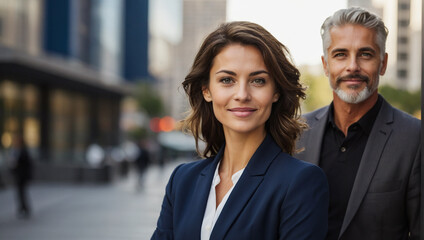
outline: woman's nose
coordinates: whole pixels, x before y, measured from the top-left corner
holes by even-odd
[[[250,93],[248,84],[244,83],[240,83],[242,84],[239,84],[236,90],[234,97],[235,100],[241,101],[245,101],[250,100]]]

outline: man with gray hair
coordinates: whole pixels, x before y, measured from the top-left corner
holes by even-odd
[[[421,156],[420,145],[420,133],[421,125],[419,120],[391,106],[378,92],[379,77],[386,72],[388,55],[385,51],[385,44],[388,32],[382,20],[377,16],[361,8],[354,7],[337,11],[323,22],[321,31],[324,55],[322,59],[323,67],[333,90],[333,100],[330,105],[305,115],[309,129],[303,133],[297,147],[305,149],[295,157],[320,166],[325,171],[329,183],[330,199],[327,239],[362,240],[419,239],[420,223],[420,161]]]

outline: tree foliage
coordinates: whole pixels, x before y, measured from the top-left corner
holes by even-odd
[[[314,75],[307,73],[301,74],[301,80],[307,89],[306,92],[307,95],[303,105],[304,114],[305,113],[312,111],[329,104],[332,99],[332,91],[329,85],[327,77],[324,75]]]
[[[395,107],[400,109],[410,114],[415,116],[419,115],[421,108],[421,91],[417,90],[412,92],[395,88],[389,85],[383,85],[379,87],[379,92],[389,103]]]
[[[155,90],[151,84],[147,83],[141,83],[137,86],[136,97],[139,108],[146,113],[150,117],[159,117],[163,115],[164,113],[164,106],[161,98],[157,91]]]

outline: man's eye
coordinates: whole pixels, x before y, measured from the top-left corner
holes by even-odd
[[[345,55],[345,53],[337,53],[333,56],[336,57],[344,57]]]
[[[365,52],[361,54],[361,56],[369,58],[373,56],[371,53]]]

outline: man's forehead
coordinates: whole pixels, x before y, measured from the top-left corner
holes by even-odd
[[[330,30],[330,34],[338,33],[342,32],[347,33],[347,32],[358,33],[364,33],[372,35],[376,35],[376,31],[374,29],[368,28],[364,26],[358,24],[354,24],[348,23],[349,24],[336,25],[331,27]]]
[[[354,46],[358,48],[362,48],[366,47],[371,48],[378,50],[377,40],[376,37],[376,33],[374,30],[366,28],[362,26],[358,25],[348,24],[349,25],[335,26],[330,29],[331,43],[329,47],[332,48],[337,47],[341,47],[343,46],[347,48]]]

